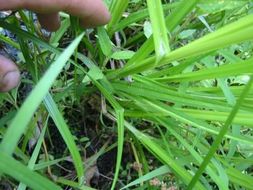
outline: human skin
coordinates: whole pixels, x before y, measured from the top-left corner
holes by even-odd
[[[47,29],[49,31],[56,31],[60,26],[60,19],[58,13],[59,11],[63,11],[68,13],[79,18],[81,26],[85,28],[89,28],[97,26],[106,24],[110,19],[110,15],[107,9],[102,0],[7,0],[0,0],[0,11],[8,10],[27,9],[33,11],[37,13],[38,19],[43,28]],[[18,85],[20,76],[20,72],[14,62],[0,55],[0,92],[6,92],[14,88]]]

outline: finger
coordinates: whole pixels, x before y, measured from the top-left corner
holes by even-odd
[[[0,9],[11,9],[24,8],[40,13],[54,13],[60,11],[65,11],[70,14],[81,18],[81,22],[82,26],[87,27],[101,25],[106,24],[110,19],[110,15],[107,9],[102,0],[72,0],[68,1],[64,0],[10,0],[8,1],[4,0],[0,0]]]
[[[60,26],[60,18],[58,13],[53,13],[49,14],[37,14],[38,19],[42,27],[43,28],[49,31],[56,31]]]
[[[67,3],[64,1],[67,4],[64,11],[65,11],[70,14],[76,16],[80,18],[80,23],[82,26],[87,28],[105,24],[109,22],[110,18],[110,14],[108,10],[104,4],[102,0],[72,0]]]
[[[15,63],[1,55],[0,56],[0,92],[6,92],[16,87],[19,83],[20,77],[20,73]]]
[[[60,11],[64,11],[72,15],[79,17],[81,20],[81,25],[85,27],[95,26],[100,25],[106,24],[110,19],[110,15],[105,5],[102,0],[73,0],[69,1],[63,0],[35,0],[37,1],[31,0],[25,0],[25,4],[24,2],[23,7],[34,11],[40,13],[50,13]]]
[[[23,6],[24,1],[20,0],[10,0],[8,1],[4,0],[0,0],[0,11],[5,10],[10,10],[22,8]]]

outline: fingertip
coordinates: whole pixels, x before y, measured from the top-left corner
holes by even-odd
[[[87,17],[81,19],[80,22],[81,26],[85,28],[94,28],[94,27],[106,25],[111,19],[111,15],[109,11],[105,7],[101,9],[98,15],[85,16]]]
[[[103,18],[102,16],[103,19],[101,24],[104,25],[108,23],[109,23],[109,22],[111,19],[111,15],[108,9],[106,7],[106,9],[103,14]]]
[[[85,28],[91,28],[107,24],[110,20],[111,16],[106,6],[102,0],[72,0],[65,4],[64,11],[72,15],[80,18],[80,25]]]
[[[60,18],[58,13],[53,13],[49,14],[37,14],[38,19],[42,27],[43,28],[51,32],[57,31],[60,27]]]
[[[0,92],[7,92],[13,89],[18,86],[18,85],[20,81],[20,72],[17,70],[13,71],[11,71],[5,74],[2,79],[0,83]]]
[[[1,55],[0,56],[0,92],[7,92],[12,89],[18,86],[20,79],[20,73],[15,63]]]

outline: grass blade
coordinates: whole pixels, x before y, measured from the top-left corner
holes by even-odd
[[[251,76],[250,80],[243,91],[240,97],[237,101],[235,106],[233,108],[224,125],[220,131],[204,160],[200,166],[197,172],[189,184],[187,188],[189,190],[193,189],[199,178],[202,174],[202,172],[203,172],[210,161],[215,153],[215,152],[219,146],[222,141],[223,138],[237,113],[239,109],[241,104],[242,104],[245,97],[249,91],[252,85],[253,81],[253,77]]]
[[[77,146],[75,143],[73,136],[70,131],[69,128],[64,120],[64,119],[57,106],[50,94],[47,94],[45,98],[44,99],[44,103],[46,107],[56,126],[65,142],[71,154],[73,161],[77,174],[79,181],[80,186],[84,181],[84,174],[83,163]]]
[[[185,184],[189,183],[191,176],[186,170],[177,163],[175,159],[171,158],[165,150],[160,145],[155,142],[154,142],[153,138],[143,133],[135,128],[130,124],[127,122],[125,122],[125,125],[127,129],[133,133],[136,137],[151,153],[156,155],[163,163],[168,165],[177,175]],[[199,182],[197,186],[197,188],[201,190],[201,189],[205,189]]]
[[[249,40],[253,39],[253,15],[248,15],[238,20],[219,29],[218,30],[182,47],[170,52],[159,62],[159,66],[165,65],[170,63],[174,61],[178,61],[183,59],[190,58],[196,56],[229,46],[230,45],[243,42]],[[123,77],[132,74],[138,73],[144,71],[148,69],[153,65],[155,61],[155,56],[143,60],[139,60],[139,63],[130,65],[107,74],[108,78]]]
[[[34,170],[35,165],[37,158],[38,158],[42,143],[43,143],[44,138],[47,127],[48,126],[44,126],[44,127],[41,132],[40,136],[37,142],[36,146],[30,159],[28,163],[28,166],[27,167],[32,170]],[[26,185],[22,183],[20,183],[17,189],[18,190],[24,190],[26,189]]]
[[[121,190],[137,185],[149,180],[151,180],[151,179],[160,175],[163,175],[168,173],[172,171],[170,169],[167,165],[163,165],[165,166],[162,166],[156,169],[141,177],[133,181],[127,185],[122,188],[121,189]]]
[[[174,75],[167,77],[159,78],[155,79],[156,81],[163,82],[167,82],[171,81],[176,82],[181,82],[203,80],[209,79],[226,77],[247,74],[252,74],[253,72],[250,68],[252,68],[253,64],[253,59],[248,59],[250,60],[243,61],[239,63],[233,64],[229,64],[223,65],[219,67],[207,68],[203,69],[193,72],[189,72],[176,75]]]
[[[118,138],[118,139],[117,160],[116,165],[115,173],[113,181],[111,188],[112,190],[115,189],[116,184],[118,180],[118,177],[120,169],[122,157],[124,141],[124,110],[120,105],[114,98],[112,95],[112,89],[105,88],[104,86],[94,79],[94,76],[90,75],[89,76],[90,78],[95,85],[102,93],[112,106],[114,108],[116,115]],[[94,69],[100,70],[94,66]],[[103,80],[104,79],[105,81],[105,78],[101,79]]]
[[[0,152],[0,171],[8,175],[25,184],[33,189],[40,190],[50,189],[57,190],[61,190],[61,188],[49,180],[47,178],[43,177],[37,173],[32,171],[22,164],[14,159],[10,156],[3,152]]]
[[[111,30],[113,30],[113,28],[120,20],[124,11],[125,11],[128,5],[129,1],[130,0],[113,0],[110,7],[111,16],[111,20],[107,26],[108,32],[110,34],[111,34]]]
[[[157,61],[156,59],[156,64],[161,60],[164,55],[169,53],[170,51],[168,36],[167,29],[165,23],[165,19],[161,0],[147,0],[147,3],[151,21],[153,33],[153,37],[155,48],[156,55]]]
[[[34,113],[40,104],[55,80],[75,50],[82,38],[84,34],[82,34],[72,42],[72,43],[58,58],[50,67],[31,93],[26,100],[11,123],[0,145],[0,150],[4,152],[10,156],[14,151],[20,138],[25,131],[28,124]],[[24,117],[23,113],[26,113],[26,117]]]
[[[188,0],[184,0],[178,4],[176,8],[174,9],[170,15],[166,17],[166,21],[167,28],[170,33],[172,33],[177,26],[181,23],[187,14],[193,10],[199,0],[194,0],[190,1]],[[128,62],[126,66],[129,66],[133,64],[133,63],[136,64],[148,56],[154,49],[153,37],[150,37],[141,47],[134,57],[130,60]]]

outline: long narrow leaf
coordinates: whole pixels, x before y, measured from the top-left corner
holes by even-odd
[[[244,99],[251,87],[253,83],[253,77],[251,76],[250,80],[243,91],[240,97],[237,101],[236,104],[232,110],[226,121],[224,125],[220,131],[218,136],[216,138],[209,151],[204,160],[200,166],[198,170],[189,184],[187,188],[189,190],[193,189],[199,178],[202,174],[208,164],[215,153],[215,152],[219,146],[222,141],[223,138],[230,126],[241,105],[244,100]]]
[[[43,77],[38,83],[32,92],[28,97],[24,103],[11,123],[4,137],[0,146],[0,150],[10,155],[14,152],[16,146],[20,138],[25,131],[28,124],[34,113],[40,104],[55,80],[78,45],[82,38],[84,34],[82,34],[72,42],[72,43],[58,58],[50,67]],[[24,118],[24,113],[26,114]]]
[[[153,37],[155,48],[157,60],[156,59],[157,64],[164,55],[169,53],[170,51],[168,36],[168,35],[165,23],[164,15],[162,7],[162,3],[161,0],[147,0],[148,9],[150,14],[150,16],[153,32]]]
[[[79,181],[79,184],[82,184],[84,180],[84,174],[83,163],[77,146],[75,143],[73,136],[70,131],[69,128],[64,120],[63,116],[62,115],[58,109],[57,106],[52,97],[50,94],[47,94],[45,98],[44,99],[44,103],[49,113],[56,125],[56,126],[65,142],[70,152],[73,159],[74,164],[76,169]]]
[[[61,190],[61,188],[46,178],[42,176],[37,173],[32,171],[22,164],[14,159],[10,156],[3,152],[0,152],[0,172],[4,172],[3,173],[8,175],[25,184],[33,189],[40,190],[50,189],[57,190]]]

